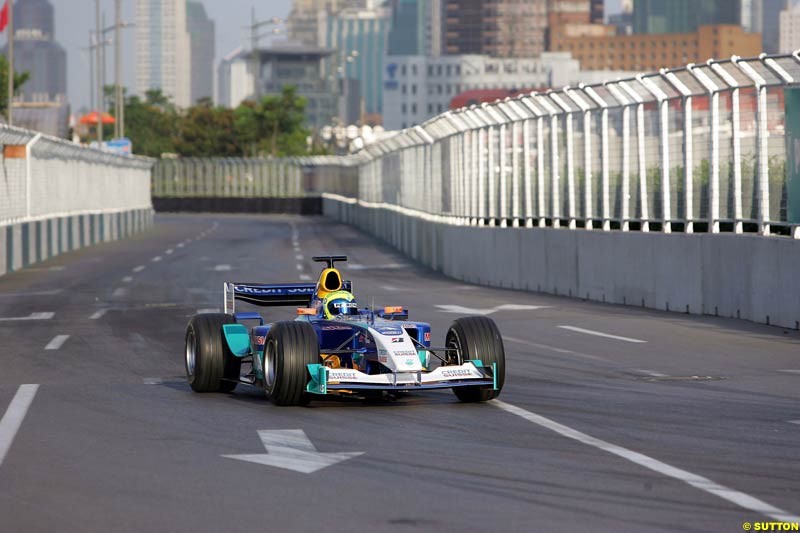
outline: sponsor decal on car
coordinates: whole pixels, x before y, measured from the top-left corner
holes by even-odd
[[[405,340],[401,337],[397,337],[395,338],[391,338],[391,343],[401,343]]]
[[[397,327],[391,326],[381,326],[376,328],[375,328],[378,333],[382,335],[387,336],[402,335],[402,329]]]
[[[408,366],[413,366],[414,364],[414,360],[412,359],[408,359],[405,361],[405,365]]]
[[[334,380],[347,381],[358,380],[358,373],[345,371],[343,372],[331,372],[330,379]]]
[[[472,377],[471,371],[467,369],[451,369],[449,370],[442,370],[442,377]]]
[[[417,355],[417,352],[413,350],[395,350],[397,351],[393,351],[393,355],[397,357],[402,357],[413,356]]]
[[[428,331],[424,333],[424,341],[426,342],[430,342],[431,340],[431,332]]]
[[[256,336],[254,340],[255,340],[255,344],[260,345],[264,345],[266,337],[264,336]]]
[[[351,330],[352,328],[348,326],[340,325],[324,325],[326,326],[321,326],[321,330],[328,331],[336,331]]]

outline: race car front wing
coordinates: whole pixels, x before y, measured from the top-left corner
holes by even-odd
[[[496,362],[486,368],[480,360],[472,360],[460,365],[451,365],[439,367],[431,371],[404,372],[377,374],[366,374],[357,370],[346,368],[330,368],[321,364],[311,364],[307,366],[311,378],[306,389],[308,393],[321,394],[344,390],[399,390],[406,391],[428,389],[441,389],[465,386],[483,386],[498,390],[496,379]]]

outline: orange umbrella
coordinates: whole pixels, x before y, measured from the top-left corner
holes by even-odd
[[[96,125],[98,122],[98,118],[99,114],[96,110],[83,116],[79,120],[81,124],[85,124]],[[103,124],[115,124],[115,119],[111,115],[107,113],[103,113],[101,119]]]

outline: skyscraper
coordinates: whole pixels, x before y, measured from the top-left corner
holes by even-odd
[[[652,34],[671,33],[693,33],[702,25],[730,24],[741,25],[741,0],[634,0],[634,33],[648,33]]]
[[[54,39],[54,14],[53,7],[48,0],[16,0],[14,7],[15,51],[15,71],[20,72],[30,72],[30,78],[21,89],[21,100],[28,102],[53,102],[65,100],[67,83],[66,62],[66,52]]]
[[[209,19],[202,1],[188,1],[186,6],[187,12],[187,27],[190,35],[191,59],[191,102],[195,103],[202,98],[214,98],[214,68],[215,46],[215,24],[213,20]]]
[[[143,95],[150,89],[159,89],[179,107],[188,107],[191,103],[191,48],[186,16],[186,0],[137,0],[136,7],[136,88],[138,94]]]

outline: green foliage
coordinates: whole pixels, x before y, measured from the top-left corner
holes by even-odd
[[[6,58],[4,55],[0,55],[0,113],[5,116],[8,108],[8,63]],[[29,80],[30,76],[28,72],[14,72],[14,91],[17,95],[18,90]]]
[[[187,157],[288,156],[309,154],[306,140],[310,132],[304,127],[306,99],[298,95],[294,87],[284,87],[282,94],[264,96],[260,102],[246,101],[234,110],[214,106],[207,98],[180,112],[160,90],[149,90],[144,101],[136,96],[125,98],[125,118],[126,136],[132,140],[135,153],[156,157],[168,152]]]

